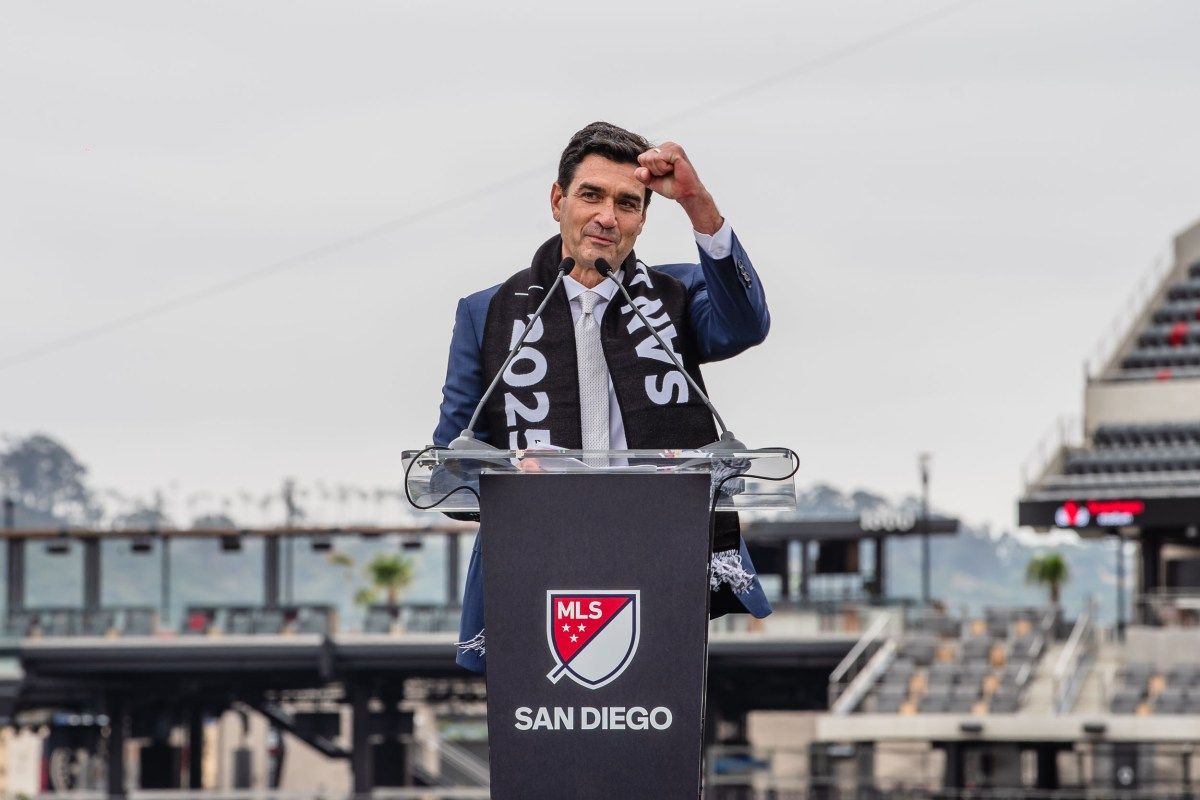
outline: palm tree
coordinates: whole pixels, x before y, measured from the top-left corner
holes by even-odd
[[[1025,574],[1025,580],[1027,584],[1035,584],[1047,587],[1051,605],[1058,605],[1060,597],[1060,587],[1069,580],[1069,572],[1066,562],[1058,552],[1052,552],[1042,556],[1036,556],[1028,563]]]
[[[414,575],[415,561],[400,555],[383,553],[376,556],[366,566],[366,574],[372,585],[361,590],[356,594],[356,601],[361,605],[368,605],[375,601],[379,590],[385,592],[388,606],[394,607],[398,604],[400,595],[412,582]]]

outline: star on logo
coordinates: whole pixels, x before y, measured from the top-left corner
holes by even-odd
[[[586,630],[586,626],[582,623],[578,625],[578,629],[581,633],[582,632]]]
[[[564,624],[563,627],[563,631],[565,632],[569,632],[570,628],[569,624]]]
[[[578,637],[576,635],[572,635],[571,634],[570,639],[573,643],[578,641]]]

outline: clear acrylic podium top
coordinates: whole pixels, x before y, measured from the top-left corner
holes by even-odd
[[[478,512],[479,475],[488,473],[525,474],[571,473],[668,474],[702,473],[710,475],[713,487],[718,492],[716,510],[794,510],[796,506],[794,475],[798,466],[796,454],[788,448],[771,448],[730,450],[641,450],[595,451],[548,449],[511,450],[427,448],[419,451],[405,451],[402,455],[405,468],[407,496],[415,508],[449,512]]]

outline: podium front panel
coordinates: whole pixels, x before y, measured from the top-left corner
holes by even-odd
[[[495,800],[560,798],[695,798],[699,795],[703,732],[702,717],[707,635],[710,479],[704,474],[484,474],[481,479],[481,540],[483,553],[491,791]]]

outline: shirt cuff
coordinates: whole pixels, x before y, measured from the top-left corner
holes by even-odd
[[[704,234],[697,231],[693,231],[696,242],[713,260],[719,260],[729,256],[732,250],[732,228],[726,219],[717,232],[711,235]]]

